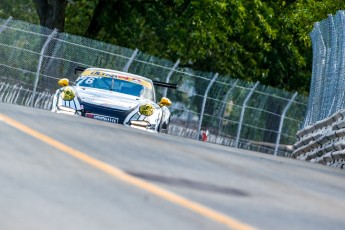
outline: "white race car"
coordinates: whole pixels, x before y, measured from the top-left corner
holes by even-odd
[[[144,77],[124,72],[107,69],[95,68],[85,68],[77,67],[75,71],[83,71],[73,86],[69,86],[69,80],[65,78],[59,80],[58,84],[62,87],[55,92],[52,108],[53,112],[77,115],[109,122],[122,124],[129,126],[156,132],[167,132],[170,121],[170,112],[167,106],[171,105],[171,101],[167,98],[163,97],[158,104],[156,100],[154,85],[159,86],[173,88],[177,88],[177,85],[154,81]]]

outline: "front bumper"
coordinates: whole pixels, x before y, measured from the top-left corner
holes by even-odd
[[[127,112],[127,117],[120,119],[118,117],[112,116],[107,116],[102,114],[94,113],[85,110],[84,108],[80,110],[77,110],[73,108],[61,105],[58,105],[56,111],[57,113],[66,114],[70,115],[81,116],[89,118],[108,122],[112,123],[116,123],[123,124],[130,127],[139,129],[151,132],[158,132],[156,128],[156,124],[152,124],[148,121],[144,119],[147,117],[137,114],[139,113],[135,110],[131,110],[129,114]],[[110,110],[107,110],[108,115]],[[102,110],[97,110],[100,111],[104,111],[104,109]],[[89,108],[91,107],[86,107]]]

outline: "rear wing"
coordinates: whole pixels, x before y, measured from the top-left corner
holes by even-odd
[[[162,82],[153,80],[153,84],[156,86],[160,87],[164,87],[168,88],[177,89],[178,85],[177,84]],[[86,67],[82,67],[78,66],[77,68],[76,66],[74,73],[76,74],[78,72],[82,72],[87,69]]]
[[[163,82],[157,81],[153,81],[153,83],[155,86],[164,87],[168,88],[177,89],[178,85],[176,84]]]
[[[86,67],[82,67],[78,66],[77,68],[76,66],[74,73],[76,74],[78,72],[82,72],[87,69]]]

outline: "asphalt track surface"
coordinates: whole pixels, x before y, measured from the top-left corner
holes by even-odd
[[[202,142],[169,135],[156,134],[91,119],[52,113],[48,111],[13,105],[0,103],[0,230],[22,229],[43,230],[58,229],[148,229],[189,229],[345,229],[345,171],[320,165]]]

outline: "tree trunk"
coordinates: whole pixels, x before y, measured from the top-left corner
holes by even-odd
[[[265,129],[267,129],[264,133],[263,142],[275,143],[278,133],[273,131],[279,131],[280,118],[282,118],[278,115],[275,114],[282,114],[282,106],[276,101],[271,97],[269,97],[268,101],[267,99],[268,106],[267,110],[272,113],[268,113],[266,120],[266,124]]]
[[[85,34],[85,36],[91,38],[95,38],[99,32],[102,26],[102,25],[99,20],[101,15],[105,13],[105,7],[107,3],[106,0],[99,0],[98,3],[95,8],[94,12],[87,30]]]
[[[64,31],[65,13],[65,9],[67,4],[67,0],[33,0],[36,6],[36,9],[40,20],[40,24],[51,29],[58,29],[60,33],[61,32]]]

